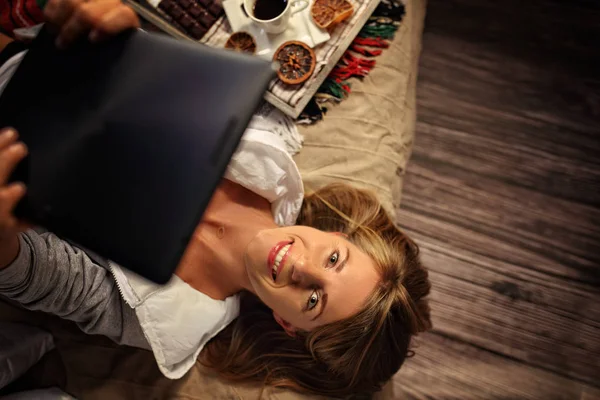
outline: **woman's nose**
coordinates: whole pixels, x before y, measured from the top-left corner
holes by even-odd
[[[319,282],[321,278],[318,270],[311,262],[306,260],[302,258],[302,259],[297,260],[293,267],[291,277],[292,283],[298,284],[302,286],[306,286],[313,285]]]
[[[303,271],[304,267],[304,262],[299,260],[292,267],[291,281],[296,284],[300,284],[302,280],[303,275],[304,275]]]

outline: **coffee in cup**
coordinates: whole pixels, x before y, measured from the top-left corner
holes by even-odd
[[[253,11],[253,16],[258,19],[264,21],[273,19],[277,17],[282,14],[285,10],[287,6],[288,0],[255,0]]]
[[[308,7],[308,0],[244,0],[244,8],[249,18],[251,19],[268,33],[274,34],[278,34],[284,31],[287,27],[290,19],[292,15],[303,10]]]

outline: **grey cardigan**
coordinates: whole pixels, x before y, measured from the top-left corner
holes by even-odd
[[[33,230],[20,234],[20,250],[16,259],[8,266],[0,270],[0,295],[19,303],[26,309],[46,312],[75,322],[83,332],[90,334],[100,334],[108,337],[120,344],[125,344],[148,349],[149,345],[146,341],[134,310],[125,303],[120,294],[113,276],[107,268],[108,263],[99,257],[72,245],[49,232],[39,233]]]

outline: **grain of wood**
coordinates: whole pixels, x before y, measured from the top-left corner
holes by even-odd
[[[432,284],[431,302],[434,331],[419,338],[416,357],[408,361],[394,381],[392,398],[471,399],[600,399],[600,67],[597,40],[600,36],[600,4],[583,0],[567,2],[548,0],[485,2],[473,0],[429,0],[417,90],[418,118],[415,147],[405,180],[402,206],[397,210],[399,223],[421,246],[423,262],[429,267]]]
[[[543,399],[571,400],[581,398],[585,395],[591,398],[600,398],[600,390],[592,386],[580,383],[550,372],[528,366],[505,357],[435,333],[429,333],[422,338],[415,357],[409,360],[395,381],[392,389],[394,398],[421,399],[526,399],[536,400]]]

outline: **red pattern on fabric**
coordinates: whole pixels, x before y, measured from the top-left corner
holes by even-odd
[[[362,46],[366,46],[382,48],[389,48],[389,42],[385,40],[380,37],[366,38],[362,37],[358,37],[354,39],[353,44],[354,44]]]
[[[12,9],[12,14],[15,20],[18,24],[20,29],[22,27],[27,27],[35,25],[35,21],[30,18],[25,10],[25,0],[12,0],[14,1]]]
[[[38,24],[44,22],[43,10],[37,4],[36,0],[0,0],[0,28],[11,35],[14,29],[33,26]]]
[[[0,25],[5,32],[11,33],[17,27],[13,23],[11,19],[11,13],[12,7],[11,3],[7,0],[0,0]]]
[[[365,56],[372,57],[379,56],[382,52],[382,50],[372,50],[365,47],[362,47],[356,44],[352,44],[349,49]]]
[[[339,82],[344,81],[353,76],[362,77],[366,76],[375,65],[376,64],[375,60],[366,59],[354,56],[347,52],[331,73],[330,76]]]
[[[43,11],[38,5],[36,1],[37,0],[25,0],[25,7],[26,7],[29,14],[34,20],[34,25],[45,22],[44,21],[44,16]]]

